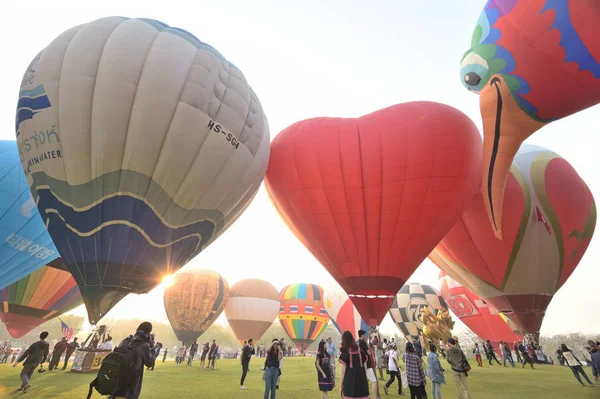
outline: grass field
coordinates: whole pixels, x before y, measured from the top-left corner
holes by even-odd
[[[157,364],[155,371],[145,371],[144,382],[141,398],[173,398],[182,399],[189,398],[234,399],[238,398],[259,399],[263,397],[264,387],[260,370],[262,363],[260,359],[253,359],[246,382],[248,389],[244,391],[239,390],[240,365],[238,360],[223,360],[219,362],[216,370],[199,369],[197,361],[195,366],[175,365],[173,361]],[[482,369],[474,369],[469,376],[469,382],[474,399],[526,399],[556,399],[560,398],[577,399],[600,398],[600,388],[581,387],[575,379],[569,369],[558,366],[537,366],[536,370],[517,368],[513,369],[495,366],[487,366]],[[86,397],[89,382],[94,378],[95,374],[78,374],[60,371],[53,371],[40,374],[36,372],[31,382],[32,388],[24,396],[39,399],[77,399]],[[309,358],[286,358],[284,362],[283,375],[277,397],[283,399],[320,398],[316,381],[316,373],[313,361]],[[19,371],[21,366],[14,368],[9,365],[0,364],[0,398],[24,397],[22,393],[13,393],[20,385]],[[447,385],[442,387],[443,398],[455,399],[456,395],[449,372],[446,372]],[[329,398],[339,398],[339,390],[335,389]],[[399,397],[394,393],[397,389],[392,389],[389,397]],[[591,369],[585,368],[587,374],[591,376]],[[431,397],[430,384],[427,389]],[[93,397],[101,397],[96,392]]]

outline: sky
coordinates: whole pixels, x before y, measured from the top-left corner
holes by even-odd
[[[224,0],[208,2],[169,1],[165,2],[103,0],[99,2],[30,0],[26,3],[10,2],[3,6],[4,34],[0,36],[0,45],[4,55],[0,70],[0,139],[14,139],[14,112],[21,79],[31,59],[55,37],[70,27],[111,15],[152,18],[187,30],[217,49],[243,72],[262,104],[268,119],[272,138],[283,129],[299,120],[320,116],[357,117],[397,103],[426,100],[448,104],[464,112],[481,128],[477,96],[464,89],[458,75],[460,58],[469,46],[472,32],[485,0],[357,1],[264,1]],[[264,278],[280,289],[293,282],[310,282],[327,286],[330,276],[287,228],[272,207],[263,186],[250,206],[238,221],[215,242],[190,262],[185,268],[200,267],[219,271],[231,284],[246,278]],[[598,282],[595,271],[600,260],[600,234],[596,234],[580,265],[550,304],[542,329],[542,335],[574,332],[599,333],[600,325],[597,310],[600,301],[593,291]],[[597,164],[600,107],[595,107],[547,126],[527,141],[553,150],[569,161],[588,184],[596,198],[600,198],[600,176]],[[164,286],[160,286],[147,295],[129,295],[106,316],[111,319],[132,317],[166,320],[163,303]],[[439,270],[426,259],[409,280],[436,286]],[[384,332],[396,332],[388,316],[381,327]],[[86,315],[82,306],[74,313]],[[465,328],[457,322],[457,331]]]

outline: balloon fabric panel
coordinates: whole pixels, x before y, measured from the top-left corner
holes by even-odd
[[[442,309],[447,309],[447,306],[440,294],[438,290],[428,285],[423,285],[416,283],[411,283],[403,286],[397,294],[389,311],[390,316],[398,328],[407,340],[420,339],[423,328],[422,316],[425,308],[428,308],[431,313],[435,315]]]
[[[466,287],[443,272],[440,273],[441,294],[448,307],[463,323],[483,340],[491,340],[498,348],[498,343],[502,341],[510,343],[521,340],[522,336],[515,333],[508,324],[505,318],[495,309]]]
[[[245,341],[249,339],[260,340],[264,334],[272,325],[278,314],[280,306],[279,294],[274,286],[267,281],[255,279],[246,279],[238,282],[231,287],[230,292],[230,296],[225,309],[228,322],[238,340]]]
[[[366,322],[371,325],[378,325],[389,308],[397,291],[448,230],[469,203],[475,193],[481,141],[477,129],[465,115],[450,107],[434,103],[421,102],[396,105],[356,119],[316,118],[296,123],[277,135],[272,143],[271,159],[265,181],[268,192],[284,221],[348,294]]]
[[[303,345],[308,346],[319,336],[326,326],[329,320],[323,302],[323,289],[317,285],[301,283],[287,286],[281,291],[280,302],[279,319],[282,326],[290,338],[296,345],[299,349]]]
[[[597,38],[600,33],[600,2],[592,0],[489,0],[477,22],[469,51],[462,57],[460,74],[462,83],[470,90],[480,94],[480,105],[484,131],[484,155],[482,177],[484,200],[490,221],[498,237],[502,237],[502,215],[505,184],[513,158],[524,140],[547,124],[600,103],[600,47]]]
[[[596,224],[596,206],[590,190],[569,163],[553,152],[540,147],[526,145],[521,148],[514,161],[506,193],[507,200],[503,221],[503,230],[506,234],[503,242],[493,239],[494,232],[486,220],[484,202],[481,196],[476,197],[472,205],[439,244],[434,253],[443,259],[439,266],[454,279],[465,281],[476,294],[506,315],[524,331],[535,334],[540,330],[545,312],[553,296],[568,278],[582,258],[589,245]]]
[[[225,307],[229,297],[229,287],[226,281],[216,272],[204,269],[194,269],[175,274],[173,284],[165,290],[164,299],[167,316],[178,339],[187,343],[196,339],[206,331],[217,319]]]
[[[0,289],[4,288],[28,275],[56,258],[58,253],[42,220],[31,194],[25,175],[21,166],[16,142],[0,140]]]
[[[11,336],[19,338],[38,326],[51,319],[73,309],[82,304],[82,299],[75,281],[70,273],[66,269],[60,258],[37,270],[30,275],[0,290],[0,318],[6,325]]]
[[[75,27],[62,34],[36,56],[24,76],[17,112],[17,137],[28,181],[43,218],[62,256],[81,288],[91,324],[95,324],[127,293],[146,293],[158,284],[164,275],[178,270],[224,232],[243,212],[257,192],[267,167],[269,155],[269,134],[267,121],[259,101],[240,71],[213,48],[189,33],[154,20],[108,17]]]

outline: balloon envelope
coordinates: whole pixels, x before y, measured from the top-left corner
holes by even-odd
[[[422,314],[427,307],[431,313],[435,315],[442,309],[447,309],[447,305],[442,298],[438,290],[429,285],[423,285],[416,283],[410,283],[403,286],[397,294],[389,311],[390,316],[398,328],[408,341],[419,340],[423,329]]]
[[[39,268],[31,274],[0,290],[0,318],[5,324],[10,335],[15,338],[20,338],[38,326],[77,307],[83,303],[78,287],[70,272],[66,268],[60,257],[47,265]]]
[[[0,289],[4,288],[26,276],[58,257],[58,253],[37,209],[21,166],[16,142],[0,140]]]
[[[346,293],[340,285],[333,281],[324,289],[324,304],[331,321],[340,333],[346,331],[350,331],[355,337],[358,330],[368,331],[369,327],[361,317],[358,311]]]
[[[285,223],[346,291],[368,325],[378,325],[383,319],[399,289],[456,221],[476,192],[480,162],[481,140],[478,130],[468,117],[452,107],[430,102],[417,102],[396,105],[356,119],[316,118],[296,123],[277,135],[272,143],[271,159],[265,182],[269,194]]]
[[[204,269],[192,269],[176,273],[173,277],[173,283],[165,289],[164,298],[165,309],[170,323],[178,339],[186,343],[192,342],[202,335],[216,320],[222,312],[229,298],[229,287],[227,281],[216,272]]]
[[[467,288],[462,284],[453,279],[442,271],[439,276],[441,289],[441,295],[449,309],[470,329],[482,340],[490,340],[494,347],[499,348],[499,342],[502,341],[509,343],[511,347],[514,342],[522,340],[523,336],[517,334],[505,319],[500,315],[496,309]]]
[[[62,257],[80,286],[88,312],[90,323],[94,324],[128,293],[145,293],[160,283],[164,275],[175,272],[221,235],[249,204],[261,184],[269,159],[269,134],[267,122],[259,101],[239,70],[214,49],[187,32],[153,20],[110,17],[74,27],[60,35],[33,60],[23,79],[17,111],[17,139],[27,178],[43,219]]]
[[[596,217],[596,206],[589,188],[569,163],[554,152],[533,145],[524,145],[516,156],[507,184],[505,209],[502,223],[504,234],[503,241],[497,240],[488,222],[482,196],[477,196],[471,206],[436,248],[434,252],[441,260],[438,265],[449,275],[455,279],[464,281],[480,297],[506,315],[526,332],[534,334],[539,332],[546,309],[557,290],[565,283],[584,255],[595,229]]]
[[[273,324],[278,314],[280,306],[279,293],[275,287],[267,281],[255,279],[248,279],[237,282],[230,289],[229,299],[225,308],[225,312],[228,322],[236,337],[240,341],[246,341],[250,339],[254,341],[260,340],[263,335]]]
[[[299,350],[303,347],[305,349],[317,338],[327,325],[329,318],[324,307],[323,298],[323,289],[317,285],[313,284],[300,283],[286,286],[280,293],[280,301],[279,320],[283,328]]]
[[[534,0],[488,0],[478,21],[471,42],[471,47],[464,55],[461,61],[460,79],[468,89],[480,94],[480,104],[484,134],[484,152],[482,172],[483,197],[490,220],[497,236],[502,237],[502,219],[504,192],[513,159],[524,140],[545,125],[600,103],[600,47],[596,44],[600,33],[600,3],[596,0],[564,0],[556,1]]]

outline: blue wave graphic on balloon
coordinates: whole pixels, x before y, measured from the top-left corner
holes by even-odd
[[[22,90],[19,94],[19,98],[17,108],[15,127],[18,136],[20,124],[25,120],[32,119],[34,115],[44,109],[51,107],[51,104],[45,90],[43,85],[39,85],[31,90]]]
[[[203,249],[215,232],[215,221],[204,220],[180,227],[171,227],[165,224],[152,208],[142,200],[125,194],[107,198],[86,210],[76,210],[60,201],[50,189],[38,188],[39,201],[38,205],[43,219],[58,249],[77,282],[80,286],[93,285],[130,287],[134,292],[144,292],[155,285],[166,269],[177,270]]]

